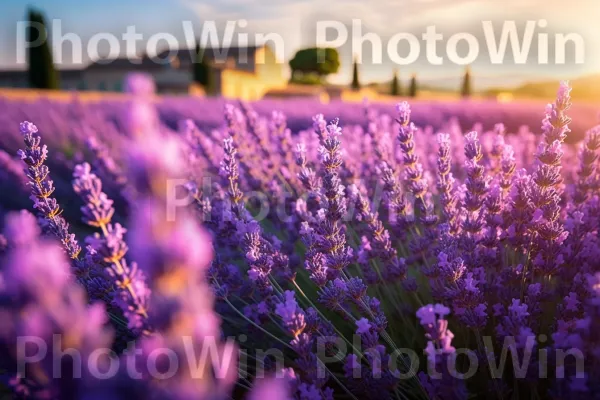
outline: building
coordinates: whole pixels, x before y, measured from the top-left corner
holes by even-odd
[[[194,49],[181,49],[162,52],[153,57],[147,56],[134,60],[122,58],[95,62],[80,70],[59,70],[61,85],[64,90],[80,90],[122,92],[122,83],[126,75],[131,72],[144,72],[153,76],[159,93],[172,94],[187,94],[198,91],[193,81],[193,64],[196,58]],[[278,62],[270,46],[258,46],[256,47],[241,47],[218,49],[205,49],[205,55],[211,64],[217,94],[229,98],[237,98],[247,100],[258,100],[271,90],[279,90],[286,87],[287,81],[284,75],[282,63]],[[28,87],[27,71],[0,71],[0,87],[24,88]]]
[[[204,53],[210,62],[217,93],[228,98],[239,98],[249,100],[261,99],[269,90],[285,88],[287,84],[283,71],[283,65],[277,61],[271,48],[267,46],[259,47],[233,47],[225,49],[205,49]],[[179,92],[182,85],[189,89],[192,77],[193,63],[196,57],[194,49],[186,49],[175,51],[166,51],[157,55],[152,62],[163,67],[153,75],[158,89],[163,92]]]

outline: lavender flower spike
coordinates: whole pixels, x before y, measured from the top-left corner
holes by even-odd
[[[557,256],[561,251],[560,247],[568,235],[560,219],[561,209],[560,205],[562,192],[561,185],[563,181],[561,163],[564,152],[562,145],[569,131],[568,125],[571,120],[565,113],[570,107],[570,88],[567,82],[562,82],[555,103],[547,106],[546,113],[542,126],[544,141],[540,144],[537,155],[539,163],[533,174],[534,187],[532,189],[532,199],[536,209],[535,218],[530,225],[535,239],[533,259],[535,267],[545,275],[549,276],[555,273],[560,266],[562,260]]]
[[[347,209],[347,202],[345,194],[345,188],[342,184],[339,175],[339,170],[342,164],[341,145],[340,137],[342,130],[338,125],[337,118],[327,126],[325,137],[321,139],[321,146],[320,151],[322,164],[325,170],[322,183],[323,196],[326,203],[325,216],[320,222],[318,232],[321,236],[321,249],[325,256],[327,267],[332,269],[333,274],[337,274],[353,261],[352,249],[346,243],[345,226],[342,219]]]
[[[422,372],[418,375],[430,398],[459,399],[466,399],[468,394],[463,380],[456,377],[456,371],[449,371],[451,363],[448,359],[454,356],[455,350],[451,343],[454,336],[452,332],[448,329],[448,322],[446,318],[450,311],[448,308],[440,304],[433,305],[429,304],[420,308],[416,314],[426,332],[425,336],[428,340],[425,351],[428,360],[430,371],[437,371],[437,376],[433,377]]]
[[[69,230],[69,225],[61,215],[62,211],[56,199],[51,197],[55,189],[52,181],[49,177],[49,168],[44,164],[47,160],[48,152],[46,145],[41,146],[41,137],[37,135],[38,129],[33,123],[26,121],[20,124],[20,130],[23,135],[25,146],[25,150],[19,150],[18,154],[27,166],[25,171],[29,180],[29,184],[31,187],[31,198],[34,203],[34,207],[48,222],[52,233],[59,239],[70,258],[75,260],[78,259],[81,249],[74,235]]]
[[[115,286],[113,303],[122,309],[125,317],[129,320],[128,327],[137,333],[147,330],[147,310],[150,292],[146,284],[144,275],[138,269],[136,263],[127,263],[125,256],[128,251],[128,247],[124,240],[125,229],[118,223],[112,225],[111,221],[114,213],[113,202],[102,190],[102,181],[92,172],[89,164],[85,163],[75,166],[73,186],[75,192],[81,197],[85,204],[81,209],[84,222],[101,230],[102,235],[97,233],[87,240],[98,255],[102,264],[106,266],[105,271]]]
[[[406,187],[415,198],[415,211],[419,212],[424,219],[429,213],[431,206],[426,204],[425,196],[427,192],[427,187],[428,183],[424,177],[424,169],[419,160],[419,156],[415,152],[414,134],[418,131],[414,124],[410,122],[411,111],[410,106],[407,102],[403,102],[396,105],[398,116],[397,121],[400,125],[397,138],[403,154],[403,161],[405,168],[405,182]]]
[[[439,145],[437,162],[438,172],[437,186],[440,198],[444,220],[449,226],[452,233],[456,233],[458,229],[458,225],[457,221],[458,214],[456,206],[458,200],[454,192],[454,185],[455,181],[451,171],[451,160],[450,139],[448,134],[440,133],[438,136],[438,145]]]

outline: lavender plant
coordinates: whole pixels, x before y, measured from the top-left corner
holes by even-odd
[[[209,125],[190,119],[179,124],[161,120],[155,107],[192,119],[194,113],[180,103],[156,104],[151,85],[139,76],[131,81],[135,101],[128,106],[123,128],[124,157],[118,157],[96,139],[87,138],[93,166],[81,160],[73,172],[72,192],[80,198],[83,226],[68,225],[54,196],[55,186],[49,176],[48,151],[32,123],[20,125],[26,149],[20,151],[39,221],[24,213],[8,217],[0,247],[0,312],[9,327],[0,329],[0,376],[19,397],[55,396],[174,399],[256,398],[335,399],[598,398],[600,369],[597,335],[600,213],[598,153],[600,142],[599,127],[589,129],[581,144],[572,147],[570,88],[563,82],[554,103],[546,107],[540,134],[507,121],[461,126],[456,119],[418,113],[420,105],[399,104],[391,117],[383,106],[366,105],[358,120],[352,107],[335,109],[340,119],[317,114],[310,125],[298,127],[296,110],[263,112],[269,103],[223,105]],[[135,378],[123,367],[102,383],[87,374],[80,380],[50,378],[48,360],[37,360],[18,372],[17,336],[28,334],[51,340],[52,332],[67,336],[86,358],[98,347],[113,346],[120,352],[111,358],[140,368]],[[133,353],[111,343],[110,331],[138,351]],[[99,176],[127,202],[112,201]],[[156,363],[159,351],[179,360],[174,372],[171,361]],[[87,235],[83,251],[73,233]],[[67,272],[67,254],[77,283]],[[54,292],[44,287],[44,279],[56,287]],[[40,239],[37,230],[53,234]]]
[[[114,213],[113,202],[102,190],[102,181],[92,172],[89,164],[85,163],[75,166],[73,186],[74,192],[79,195],[85,204],[81,209],[84,223],[101,230],[101,234],[97,233],[85,239],[99,265],[105,266],[106,279],[114,285],[112,304],[120,308],[128,321],[128,328],[135,334],[139,334],[149,329],[147,325],[147,309],[150,292],[145,282],[145,278],[135,262],[128,262],[125,257],[128,251],[128,246],[124,239],[126,229],[118,223],[111,223]]]

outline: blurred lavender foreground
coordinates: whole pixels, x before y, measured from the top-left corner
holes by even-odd
[[[12,192],[2,195],[3,234],[0,238],[0,379],[12,397],[55,399],[335,399],[598,398],[600,394],[600,326],[599,173],[600,127],[590,128],[581,142],[583,128],[571,119],[570,87],[562,83],[555,101],[539,112],[541,129],[479,107],[479,123],[461,116],[400,102],[393,116],[382,106],[330,108],[340,119],[317,114],[308,125],[298,111],[278,112],[276,103],[218,104],[202,110],[204,123],[182,117],[198,113],[175,102],[157,104],[151,82],[136,74],[128,82],[131,100],[92,109],[81,103],[62,106],[38,103],[25,111],[39,110],[40,129],[31,122],[14,123],[24,110],[8,104],[2,142],[0,183]],[[44,124],[56,130],[46,135]]]

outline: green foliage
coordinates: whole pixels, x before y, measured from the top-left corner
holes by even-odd
[[[52,55],[48,38],[48,33],[44,17],[39,11],[30,9],[28,13],[29,19],[31,23],[26,32],[28,42],[32,43],[41,42],[39,45],[28,48],[28,65],[29,83],[31,88],[44,89],[59,89],[60,87],[58,72],[55,70]]]
[[[359,77],[358,66],[356,59],[355,59],[353,63],[353,80],[352,78],[351,88],[354,90],[359,90],[361,86],[359,81]]]
[[[465,73],[461,89],[461,96],[466,98],[471,96],[472,94],[472,90],[471,75],[470,70],[467,66]]]
[[[204,49],[200,48],[198,43],[195,50],[196,58],[194,61],[193,72],[193,77],[194,81],[203,86],[206,94],[208,95],[212,95],[216,94],[215,79],[213,71],[205,54]]]
[[[393,78],[391,84],[391,88],[390,92],[392,96],[401,96],[402,92],[400,82],[398,78],[398,74],[397,70],[394,70],[394,73]]]
[[[418,87],[416,77],[417,76],[413,74],[413,75],[411,78],[409,90],[409,96],[412,97],[416,97],[418,92]]]
[[[338,71],[340,64],[338,51],[333,48],[309,48],[305,49],[299,50],[289,62],[290,67],[292,71],[292,76],[299,74],[314,74],[323,77]]]

